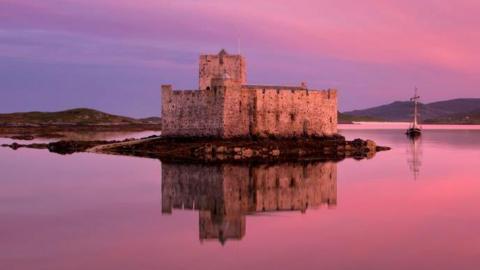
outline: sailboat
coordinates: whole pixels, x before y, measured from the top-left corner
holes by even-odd
[[[414,118],[412,123],[406,132],[406,135],[411,138],[415,138],[421,135],[421,130],[418,124],[418,101],[420,98],[417,93],[418,91],[416,87],[414,97],[413,97],[409,100],[412,101],[414,104]]]

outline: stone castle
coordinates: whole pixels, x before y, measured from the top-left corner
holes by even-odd
[[[169,137],[219,137],[223,138],[242,137],[290,137],[311,136],[320,137],[333,135],[337,133],[337,90],[311,90],[303,83],[299,86],[248,85],[246,77],[246,66],[245,59],[240,55],[230,55],[223,49],[218,55],[201,55],[199,69],[199,90],[193,90],[173,91],[171,85],[162,85],[162,135]]]

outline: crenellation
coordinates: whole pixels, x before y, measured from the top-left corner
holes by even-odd
[[[201,55],[199,61],[199,90],[206,90],[210,85],[212,79],[221,78],[227,78],[232,80],[241,84],[246,84],[246,70],[245,59],[240,55],[232,55],[228,54],[225,50],[221,50],[219,54],[215,55]]]

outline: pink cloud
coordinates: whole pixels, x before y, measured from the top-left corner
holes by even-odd
[[[480,23],[480,2],[469,0],[449,1],[445,0],[403,1],[305,0],[291,1],[283,0],[243,1],[223,0],[61,0],[4,0],[0,5],[0,55],[46,61],[63,61],[71,63],[111,65],[128,65],[137,67],[194,70],[198,53],[218,51],[222,47],[236,52],[239,39],[242,53],[247,56],[250,78],[260,83],[296,83],[307,79],[312,87],[336,87],[342,90],[342,102],[348,109],[374,105],[405,97],[405,92],[417,85],[427,100],[478,96],[480,61],[480,32],[476,31]],[[190,73],[172,78],[172,83],[194,88],[196,82]],[[3,42],[13,34],[38,33],[21,37],[22,45]],[[357,105],[359,96],[365,100],[361,105]]]
[[[360,2],[351,0],[335,1],[286,1],[282,0],[252,1],[157,1],[145,0],[132,2],[124,0],[116,1],[109,0],[91,1],[44,1],[40,4],[34,1],[20,3],[9,0],[2,16],[7,18],[10,23],[22,26],[27,23],[54,30],[73,31],[92,34],[149,39],[155,41],[195,42],[200,45],[208,40],[215,44],[234,43],[237,37],[241,38],[243,46],[258,49],[273,49],[304,54],[327,55],[344,59],[378,63],[421,63],[470,72],[474,72],[479,68],[480,58],[476,52],[480,44],[480,35],[474,30],[480,22],[474,11],[480,11],[480,4],[472,1],[457,1],[454,5],[447,1],[429,1],[420,3],[411,0],[401,2],[370,0]]]

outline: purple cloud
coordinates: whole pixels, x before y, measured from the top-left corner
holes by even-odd
[[[214,53],[223,48],[235,53],[239,48],[247,58],[249,80],[256,83],[275,83],[296,84],[306,80],[310,87],[321,88],[337,87],[340,91],[341,110],[365,107],[407,97],[415,85],[419,87],[425,100],[429,101],[458,97],[479,97],[480,35],[476,30],[480,24],[480,3],[466,0],[456,2],[427,0],[421,2],[410,0],[400,2],[373,0],[359,2],[351,0],[325,1],[302,0],[294,2],[283,0],[250,1],[186,0],[181,1],[73,0],[16,1],[4,0],[0,6],[0,110],[4,112],[37,108],[53,110],[67,106],[96,106],[100,109],[137,116],[159,113],[159,99],[154,102],[146,100],[159,93],[158,88],[161,83],[172,83],[179,88],[196,88],[198,54],[205,52]],[[22,94],[49,96],[23,104]],[[121,102],[128,103],[129,95],[135,95],[139,101],[122,109]],[[55,95],[62,95],[62,100],[54,99]],[[125,93],[127,97],[117,96],[118,92]],[[113,106],[110,99],[118,99]],[[43,77],[41,85],[36,79]]]

